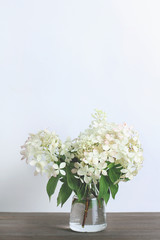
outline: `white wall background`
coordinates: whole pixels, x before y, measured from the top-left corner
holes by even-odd
[[[139,131],[144,150],[144,167],[133,181],[121,184],[116,200],[110,200],[106,211],[160,211],[160,193],[159,189],[160,163],[159,131],[160,127],[160,34],[160,0],[150,0],[107,0],[96,1],[92,0],[56,0],[0,0],[0,150],[0,211],[70,211],[71,198],[62,208],[56,206],[57,191],[50,204],[46,192],[47,177],[33,177],[34,169],[20,160],[20,147],[26,139],[29,132],[35,132],[41,129],[48,128],[57,132],[63,140],[69,135],[74,137],[88,126],[91,119],[90,115],[96,107],[107,112],[109,121],[122,122],[126,121],[129,125],[133,125]]]

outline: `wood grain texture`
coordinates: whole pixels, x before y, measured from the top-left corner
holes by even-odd
[[[95,233],[77,233],[70,230],[68,225],[69,219],[69,213],[0,213],[0,240],[30,240],[28,239],[37,240],[73,240],[73,239],[80,240],[114,240],[144,240],[160,240],[160,213],[107,213],[107,229],[101,232]]]

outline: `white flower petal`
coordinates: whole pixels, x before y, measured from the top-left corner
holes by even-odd
[[[36,168],[36,172],[39,173],[41,172],[41,168],[37,167]]]
[[[79,163],[77,162],[75,162],[74,165],[75,168],[79,168]]]
[[[44,168],[46,166],[46,162],[45,161],[41,161],[37,163],[42,167],[40,168]]]
[[[95,179],[93,179],[94,184],[97,184],[97,180]]]
[[[58,174],[55,170],[52,175],[54,176],[52,177],[58,177],[56,176],[60,173],[58,171]]]
[[[88,169],[88,171],[89,173],[93,173],[95,169],[92,167]]]
[[[65,161],[64,163],[63,161],[60,165],[60,169],[64,168],[66,165]]]
[[[58,164],[53,164],[53,168],[55,169],[59,169],[59,168]]]
[[[86,172],[82,169],[78,169],[77,174],[81,176],[85,175]]]
[[[74,174],[77,173],[77,169],[75,168],[70,171]]]
[[[102,167],[102,169],[105,169],[107,167],[107,163],[105,162]]]
[[[37,162],[36,160],[33,160],[28,163],[32,166],[35,166]]]
[[[105,176],[107,176],[107,171],[106,170],[102,170],[102,174]]]
[[[57,171],[54,171],[57,176],[59,174],[59,170],[55,170]]]
[[[109,162],[113,163],[114,162],[114,158],[113,157],[109,157],[109,160],[108,158]]]
[[[121,172],[123,173],[127,173],[129,171],[126,169],[122,169]]]
[[[84,176],[84,180],[88,185],[89,181],[90,183],[91,177]]]
[[[65,171],[60,169],[60,172],[62,175],[66,175],[66,172]]]

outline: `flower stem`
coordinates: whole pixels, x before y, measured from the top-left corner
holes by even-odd
[[[100,209],[101,207],[101,202],[102,201],[98,200],[98,205]]]
[[[90,200],[88,198],[86,199],[85,208],[84,215],[82,225],[82,227],[84,227],[87,216],[89,205]]]

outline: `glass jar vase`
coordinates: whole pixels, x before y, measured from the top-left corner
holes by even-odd
[[[70,215],[70,221],[69,223],[70,227],[73,231],[82,232],[96,232],[104,230],[107,226],[106,219],[105,207],[104,200],[99,200],[95,197],[92,195],[83,200],[79,201],[77,196],[76,195],[73,197]]]

